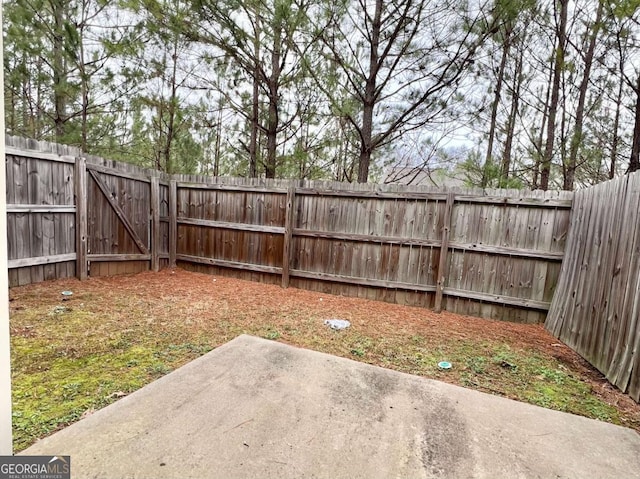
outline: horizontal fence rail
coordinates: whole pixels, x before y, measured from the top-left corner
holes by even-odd
[[[442,190],[421,187],[379,186],[323,182],[204,177],[185,175],[169,176],[135,166],[82,155],[74,148],[8,137],[7,162],[10,284],[14,285],[75,275],[81,278],[140,271],[174,265],[328,292],[366,297],[495,318],[532,322],[543,322],[550,304],[562,260],[571,204],[571,193],[524,192],[513,190]]]
[[[6,141],[7,215],[9,253],[9,281],[12,286],[52,279],[76,276],[84,280],[89,274],[95,276],[136,272],[168,265],[168,192],[169,178],[155,171],[94,157],[86,157],[78,150],[71,147],[7,136]],[[151,201],[156,208],[151,212]]]
[[[244,185],[215,185],[199,183],[190,178],[175,182],[176,207],[175,226],[176,261],[278,276],[281,284],[325,290],[330,282],[331,291],[345,293],[338,288],[375,288],[381,291],[368,291],[366,295],[379,300],[389,296],[389,289],[397,296],[407,293],[422,296],[422,305],[500,318],[507,307],[512,319],[537,322],[543,320],[549,307],[562,259],[571,205],[570,195],[555,197],[541,192],[529,193],[530,197],[501,197],[467,193],[335,190],[291,186],[287,188]]]

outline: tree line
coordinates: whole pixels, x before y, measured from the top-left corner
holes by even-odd
[[[638,55],[638,0],[489,0],[318,0],[4,0],[5,125],[10,134],[74,145],[86,152],[173,172],[368,182],[384,180],[386,171],[403,171],[408,179],[439,170],[479,187],[550,188],[575,189],[640,169],[640,59]]]

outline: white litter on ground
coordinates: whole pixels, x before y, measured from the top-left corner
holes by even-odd
[[[324,324],[329,326],[331,329],[338,330],[346,329],[346,328],[350,327],[350,323],[348,320],[336,319],[329,319],[324,321]]]

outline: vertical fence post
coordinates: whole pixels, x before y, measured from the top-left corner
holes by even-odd
[[[159,180],[158,176],[152,176],[150,185],[151,219],[152,228],[151,233],[151,267],[153,271],[159,271],[160,236],[160,195]]]
[[[76,157],[75,162],[74,178],[75,184],[76,228],[76,276],[81,280],[86,280],[88,275],[87,254],[87,179],[86,158]]]
[[[449,240],[454,200],[454,193],[450,192],[447,195],[444,214],[444,223],[442,233],[440,256],[439,261],[434,310],[438,313],[442,311],[442,307],[443,291],[447,280],[448,258]]]
[[[177,195],[177,184],[176,180],[170,180],[169,197],[169,267],[176,267],[177,245],[177,204],[178,200]]]
[[[290,273],[291,248],[293,227],[293,217],[295,197],[295,187],[290,187],[287,192],[286,202],[285,223],[283,251],[282,274],[282,287],[286,289],[289,285]]]

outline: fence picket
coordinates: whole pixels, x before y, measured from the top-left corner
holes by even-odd
[[[522,310],[528,320],[543,320],[558,276],[567,230],[572,194],[548,194],[537,192],[464,190],[446,191],[429,188],[346,184],[326,182],[201,177],[194,175],[168,175],[95,157],[86,157],[85,170],[97,181],[81,182],[65,154],[80,154],[75,150],[31,141],[41,150],[30,157],[23,141],[15,140],[7,163],[12,179],[8,196],[15,207],[9,215],[11,260],[24,259],[11,273],[12,285],[69,273],[68,267],[54,268],[38,256],[63,259],[76,252],[76,272],[86,278],[88,262],[92,262],[90,275],[114,274],[168,265],[197,263],[199,269],[246,277],[247,272],[258,272],[261,279],[271,281],[269,275],[281,274],[281,284],[398,302],[407,302],[507,319]],[[73,184],[79,205],[86,196],[96,209],[82,213],[67,190]],[[65,207],[59,212],[35,204],[39,202]]]

